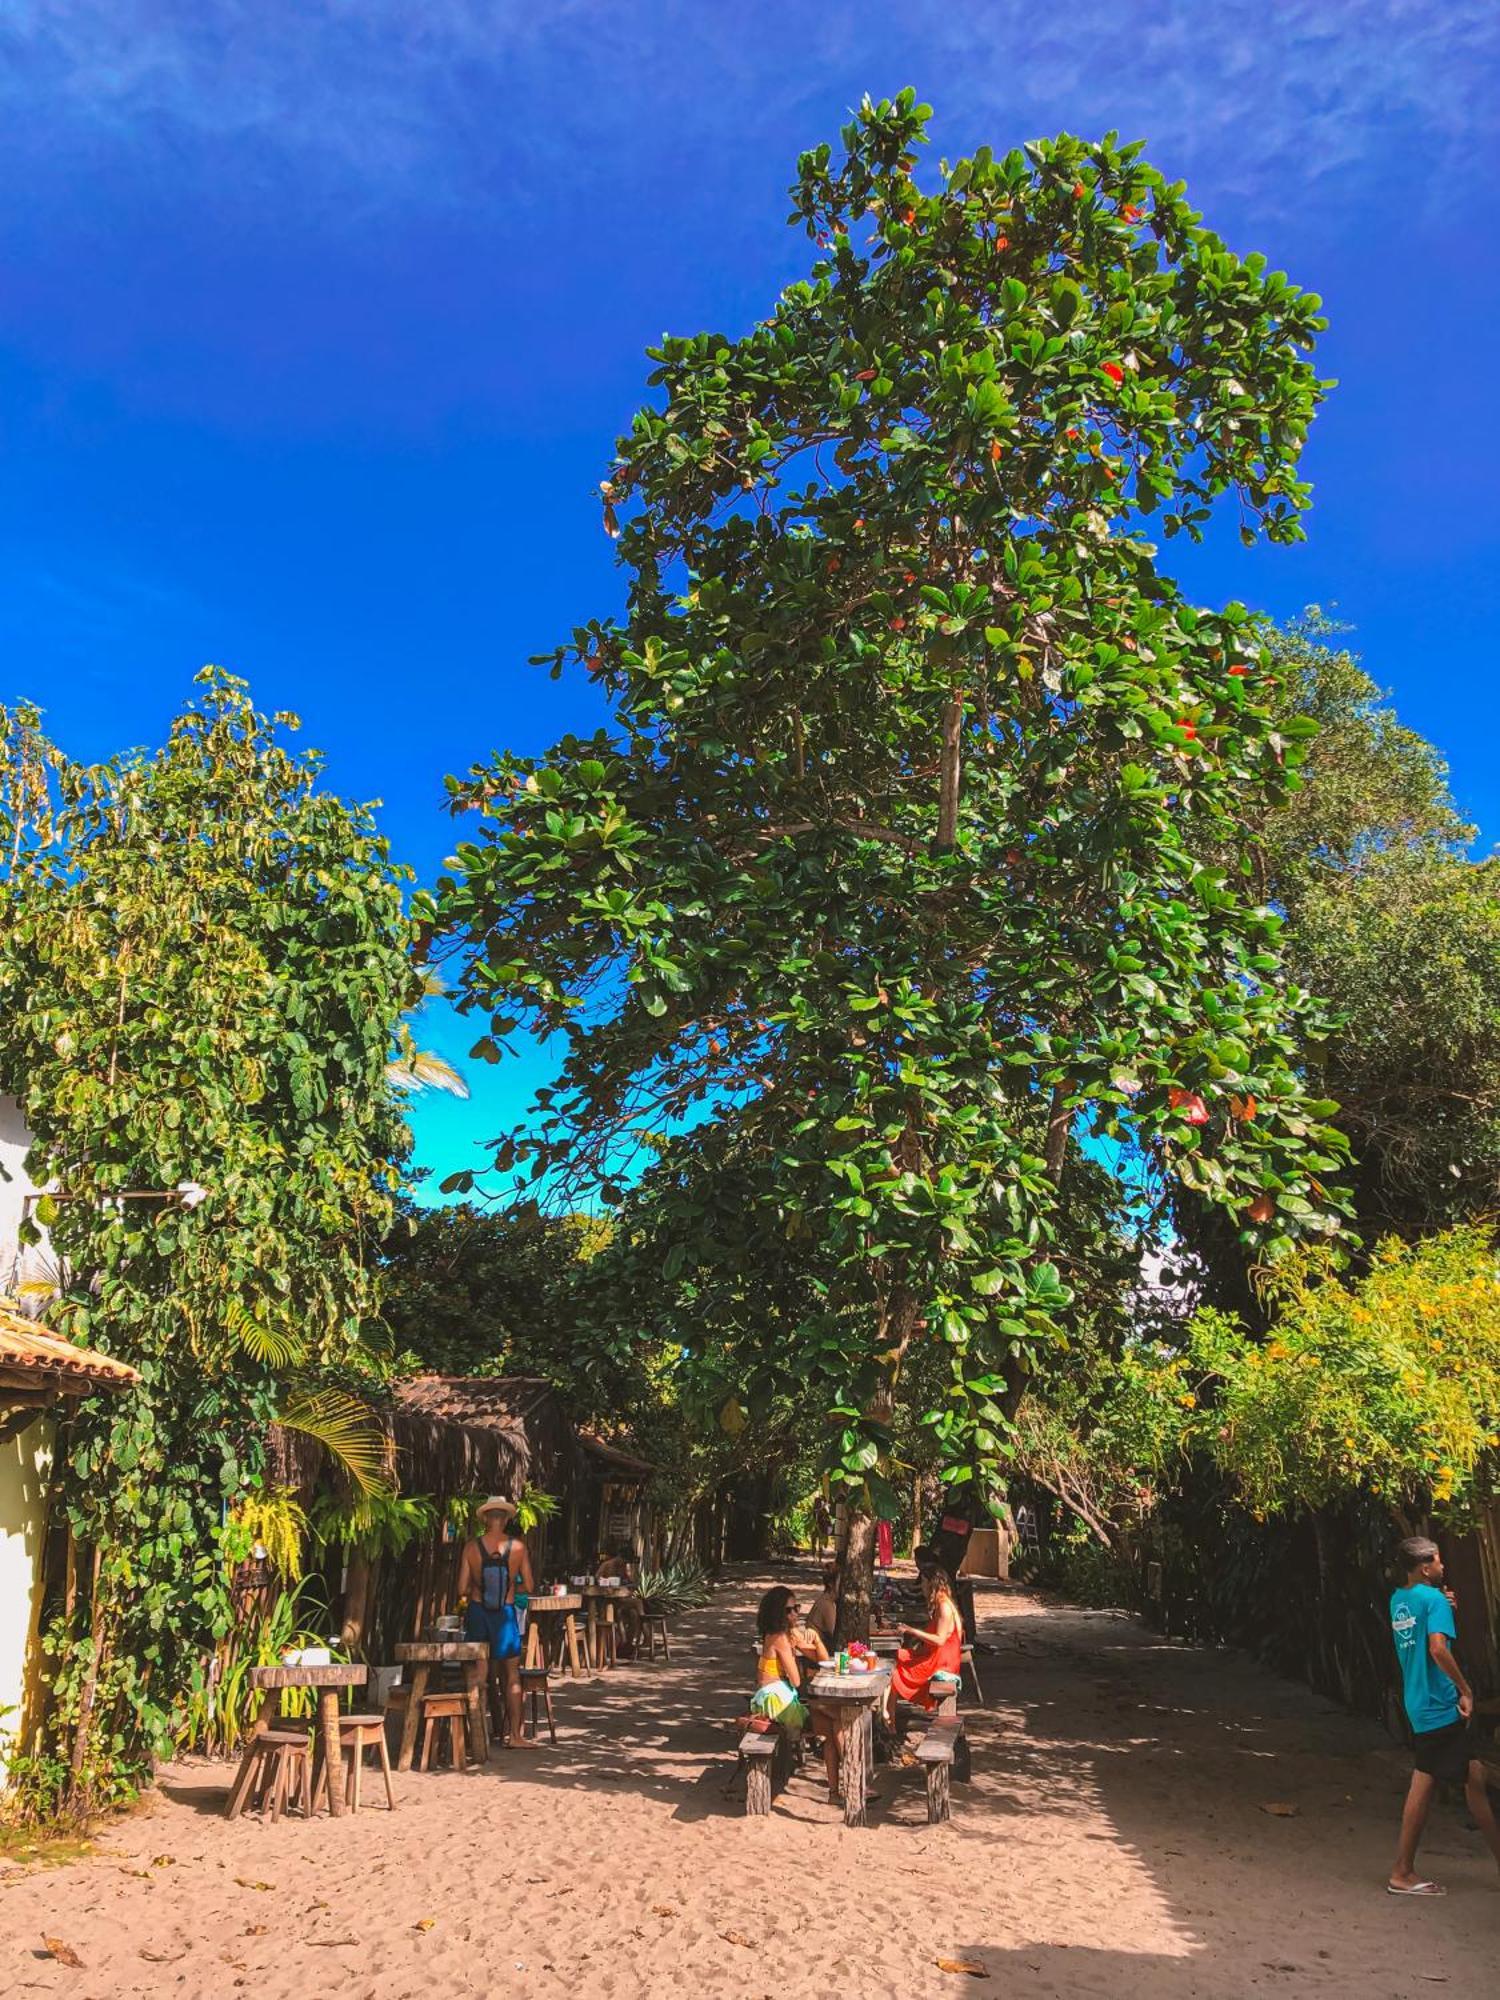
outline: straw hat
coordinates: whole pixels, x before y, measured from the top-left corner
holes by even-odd
[[[491,1495],[481,1504],[477,1511],[478,1515],[481,1520],[492,1514],[504,1514],[507,1518],[514,1517],[517,1511],[516,1504],[506,1496]]]

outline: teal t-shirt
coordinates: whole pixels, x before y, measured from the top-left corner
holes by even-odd
[[[1458,1688],[1430,1659],[1428,1640],[1431,1634],[1440,1633],[1452,1640],[1456,1635],[1452,1609],[1443,1593],[1430,1585],[1419,1584],[1394,1590],[1390,1605],[1393,1636],[1403,1680],[1405,1708],[1413,1730],[1420,1733],[1447,1727],[1458,1720]]]

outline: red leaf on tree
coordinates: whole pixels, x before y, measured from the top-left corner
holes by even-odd
[[[1190,741],[1197,739],[1197,733],[1196,726],[1190,721],[1186,719],[1178,719],[1176,725]]]
[[[890,622],[890,629],[897,632],[903,631],[905,627],[905,618],[899,616],[894,618]]]
[[[1111,361],[1102,364],[1102,372],[1116,384],[1122,383],[1124,378],[1124,370],[1119,363]]]
[[[1249,1222],[1262,1225],[1271,1221],[1276,1213],[1276,1204],[1269,1194],[1261,1194],[1252,1201],[1245,1212]]]
[[[995,247],[996,252],[1003,252],[1009,248],[1009,241],[1008,237],[1001,235],[996,238]]]
[[[1229,677],[1246,677],[1250,671],[1246,665],[1236,665],[1228,668],[1227,671]]]
[[[1002,447],[999,440],[993,440],[990,445],[989,450],[989,455],[992,462],[997,462],[1000,458],[1002,454]]]
[[[866,382],[875,379],[877,372],[876,368],[869,368],[857,372],[855,379],[859,381]]]
[[[1209,1121],[1209,1112],[1202,1096],[1185,1088],[1174,1086],[1169,1092],[1169,1105],[1171,1109],[1182,1111],[1190,1125],[1201,1126]]]
[[[1135,222],[1140,219],[1141,211],[1135,204],[1126,203],[1121,206],[1120,213],[1123,219],[1129,222]]]
[[[1084,198],[1086,191],[1084,183],[1078,181],[1073,185],[1072,193],[1075,200]]]

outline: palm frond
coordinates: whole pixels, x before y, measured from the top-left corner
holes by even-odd
[[[387,1442],[369,1406],[351,1393],[335,1389],[292,1388],[277,1418],[283,1427],[313,1439],[328,1452],[360,1495],[367,1497],[387,1496],[392,1490]]]
[[[386,1079],[394,1088],[402,1090],[437,1089],[462,1099],[468,1099],[470,1092],[468,1084],[452,1065],[435,1053],[417,1048],[413,1045],[386,1064]]]
[[[242,1300],[233,1298],[226,1304],[224,1317],[227,1330],[246,1353],[266,1367],[279,1371],[295,1365],[305,1357],[305,1345],[298,1333],[288,1326],[276,1326],[257,1316]]]

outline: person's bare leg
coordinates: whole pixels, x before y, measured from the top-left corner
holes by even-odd
[[[523,1747],[526,1742],[523,1732],[523,1695],[520,1674],[519,1658],[512,1657],[499,1661],[503,1685],[511,1747]]]
[[[1389,1879],[1392,1886],[1399,1888],[1410,1888],[1417,1880],[1415,1864],[1417,1849],[1437,1787],[1436,1779],[1422,1772],[1413,1772],[1403,1812],[1396,1860]]]
[[[1466,1800],[1471,1814],[1497,1862],[1500,1866],[1500,1828],[1490,1801],[1484,1768],[1478,1760],[1470,1761],[1466,1786]]]

